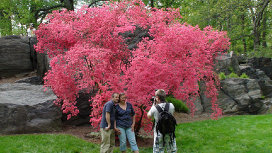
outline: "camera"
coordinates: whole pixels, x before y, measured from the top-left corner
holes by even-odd
[[[150,100],[152,103],[153,104],[157,105],[156,104],[156,98],[157,97],[153,96],[152,97]]]

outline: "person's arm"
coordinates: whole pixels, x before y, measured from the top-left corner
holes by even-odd
[[[175,108],[173,104],[171,103],[170,102],[170,106],[169,110],[170,108],[170,113],[173,115],[175,111]]]
[[[147,114],[147,117],[150,118],[152,117],[150,110]]]
[[[121,133],[120,128],[119,130],[116,126],[116,119],[114,122],[114,128],[115,132],[119,135]]]
[[[153,105],[148,112],[147,115],[148,118],[152,118],[153,112],[153,107],[155,107],[154,104]]]
[[[106,112],[106,121],[108,126],[104,129],[106,130],[109,130],[111,125],[110,118],[110,112]]]

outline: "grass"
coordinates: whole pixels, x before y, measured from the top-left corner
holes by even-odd
[[[209,120],[190,123],[179,124],[176,131],[176,137],[179,153],[246,153],[265,153],[272,152],[272,115],[241,116],[225,117],[218,120]],[[0,152],[7,153],[46,153],[75,153],[79,152],[86,153],[99,153],[99,145],[90,143],[73,136],[65,135],[41,134],[35,134],[33,135],[24,135],[0,136]],[[140,153],[148,153],[152,152],[152,148],[140,148]],[[113,152],[119,152],[119,148],[115,148]]]
[[[233,153],[231,152],[240,153],[265,153],[272,152],[272,114],[268,115],[248,116],[240,116],[226,117],[222,119],[216,120],[210,120],[199,122],[190,123],[182,124],[178,125],[178,130],[176,134],[178,135],[177,140],[179,144],[179,149],[183,152],[192,152],[215,153]]]
[[[81,139],[74,136],[57,134],[28,134],[27,135],[23,135],[1,136],[0,139],[0,152],[3,153],[70,153],[91,152],[99,152],[99,146],[95,144],[89,143]]]

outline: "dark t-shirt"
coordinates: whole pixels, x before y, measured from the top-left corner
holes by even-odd
[[[135,114],[135,113],[132,106],[128,101],[127,104],[126,110],[122,109],[119,105],[116,105],[116,126],[124,128],[128,128],[131,127],[131,126],[133,122],[132,118]]]
[[[115,112],[115,105],[113,101],[111,100],[105,104],[103,108],[102,117],[102,119],[100,124],[100,128],[106,128],[108,125],[106,121],[106,112],[109,112],[110,114],[110,119],[111,125],[110,129],[113,129],[114,128]]]

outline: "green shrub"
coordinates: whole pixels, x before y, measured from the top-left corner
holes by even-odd
[[[224,72],[220,72],[219,75],[219,79],[221,80],[225,80],[226,78],[226,76]]]
[[[244,73],[243,72],[241,76],[240,74],[240,78],[250,78]]]
[[[228,78],[239,78],[239,76],[235,73],[232,72],[232,73],[228,75]]]
[[[234,72],[234,68],[230,66],[229,65],[228,69],[230,72]]]
[[[172,96],[168,96],[167,98],[166,96],[166,101],[173,104],[175,107],[175,111],[178,112],[188,113],[189,111],[188,107],[186,105],[183,101],[177,99]]]

